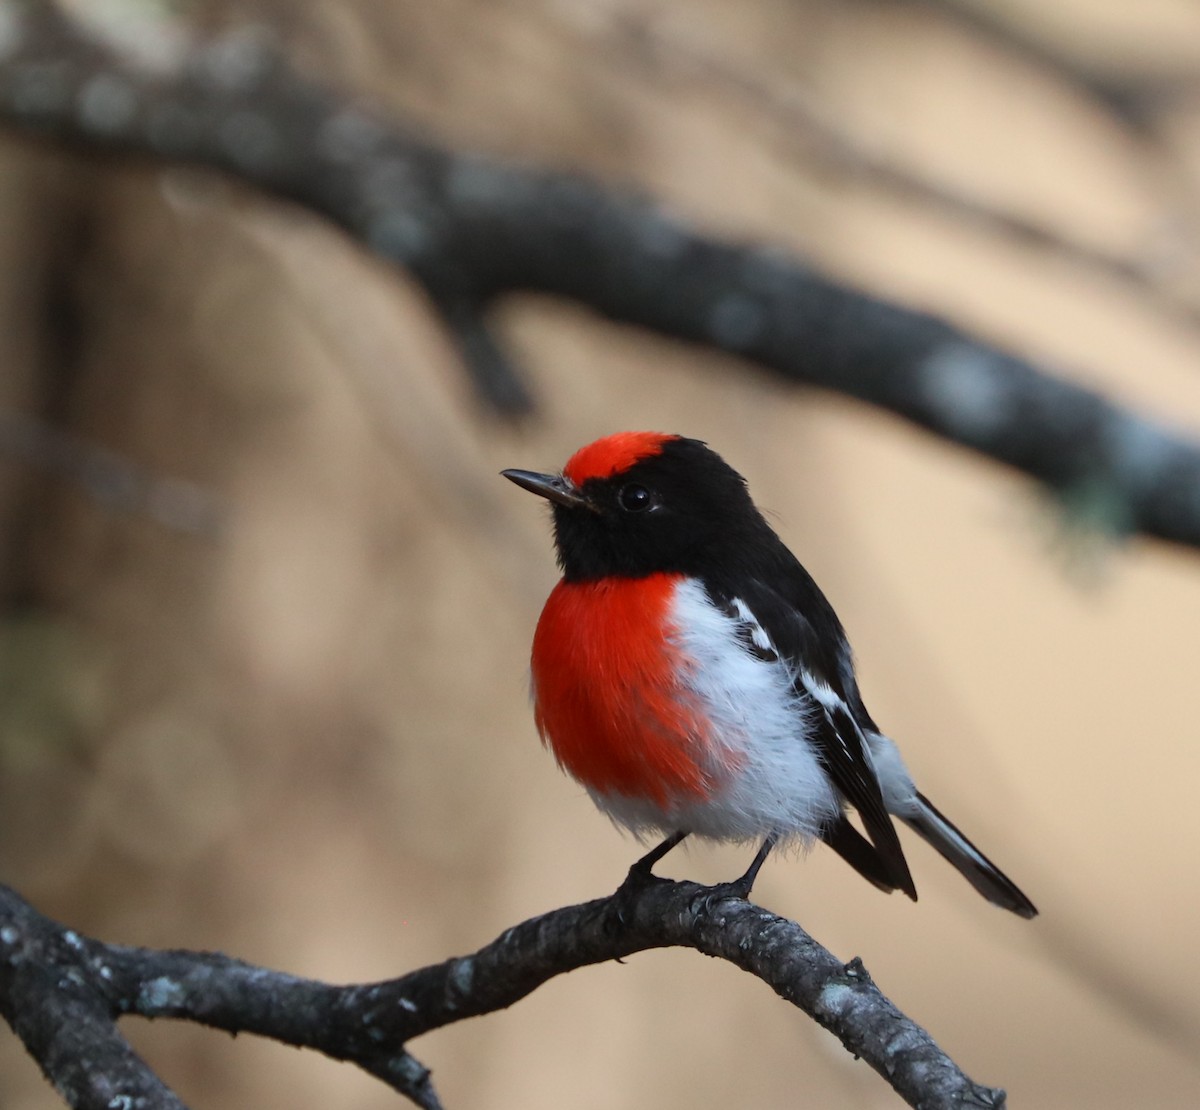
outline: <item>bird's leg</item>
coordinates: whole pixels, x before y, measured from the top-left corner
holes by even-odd
[[[737,898],[743,900],[747,900],[760,870],[777,841],[777,835],[771,834],[765,840],[746,872],[738,879],[709,888],[705,901],[709,904],[724,897]]]
[[[690,833],[681,830],[673,833],[638,860],[630,867],[627,881],[645,880],[652,877],[652,868],[660,860],[687,837]]]
[[[617,908],[616,919],[620,926],[625,927],[630,919],[628,915],[640,891],[645,889],[649,883],[668,881],[653,875],[652,870],[653,866],[688,836],[688,832],[680,830],[672,834],[634,863],[630,868],[624,881],[614,896]]]
[[[772,834],[766,838],[747,871],[743,876],[730,885],[742,891],[741,898],[748,898],[758,874],[777,841],[776,835]]]

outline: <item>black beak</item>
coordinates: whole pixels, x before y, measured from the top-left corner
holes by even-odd
[[[568,478],[560,475],[539,473],[516,469],[505,469],[501,474],[520,487],[547,499],[555,504],[574,509],[583,508],[595,511],[595,507]]]

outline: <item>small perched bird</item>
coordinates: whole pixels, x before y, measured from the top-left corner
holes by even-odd
[[[502,476],[551,502],[561,579],[545,602],[532,645],[532,682],[536,726],[562,767],[581,783],[601,810],[639,836],[656,831],[668,835],[634,867],[643,874],[689,834],[730,842],[763,841],[756,858],[736,885],[747,895],[762,864],[776,843],[824,841],[867,880],[886,892],[899,889],[915,900],[916,890],[891,814],[903,821],[949,860],[986,899],[1025,918],[1037,915],[1033,903],[917,790],[894,744],[877,727],[860,696],[847,637],[828,599],[758,511],[741,476],[701,441],[662,433],[628,432],[608,436],[578,450],[558,475],[506,469]],[[849,806],[857,812],[865,837],[846,815]]]

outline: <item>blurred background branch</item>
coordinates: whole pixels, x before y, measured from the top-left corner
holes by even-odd
[[[486,311],[499,296],[520,290],[569,296],[611,318],[747,358],[791,381],[832,389],[886,408],[930,431],[1038,477],[1070,503],[1087,500],[1090,522],[1116,535],[1135,531],[1200,547],[1200,446],[1020,358],[994,350],[935,317],[890,305],[825,279],[794,255],[709,239],[650,203],[568,174],[533,171],[437,146],[295,73],[270,40],[244,31],[183,49],[166,65],[147,71],[90,39],[52,5],[7,3],[1,6],[0,107],[8,121],[59,140],[204,164],[310,206],[416,276],[456,341],[483,397],[504,413],[520,414],[533,403],[513,366],[489,333]]]
[[[221,509],[208,492],[190,482],[174,480],[146,472],[108,450],[78,440],[63,431],[23,413],[0,412],[0,451],[28,466],[75,484],[108,511],[141,514],[165,526],[187,533],[211,537],[220,527]]]

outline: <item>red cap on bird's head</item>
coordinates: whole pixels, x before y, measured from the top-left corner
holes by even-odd
[[[680,439],[678,435],[644,431],[640,432],[619,432],[599,439],[579,449],[568,461],[563,469],[563,474],[578,487],[590,479],[604,479],[627,470],[638,462],[660,454],[667,442]]]

